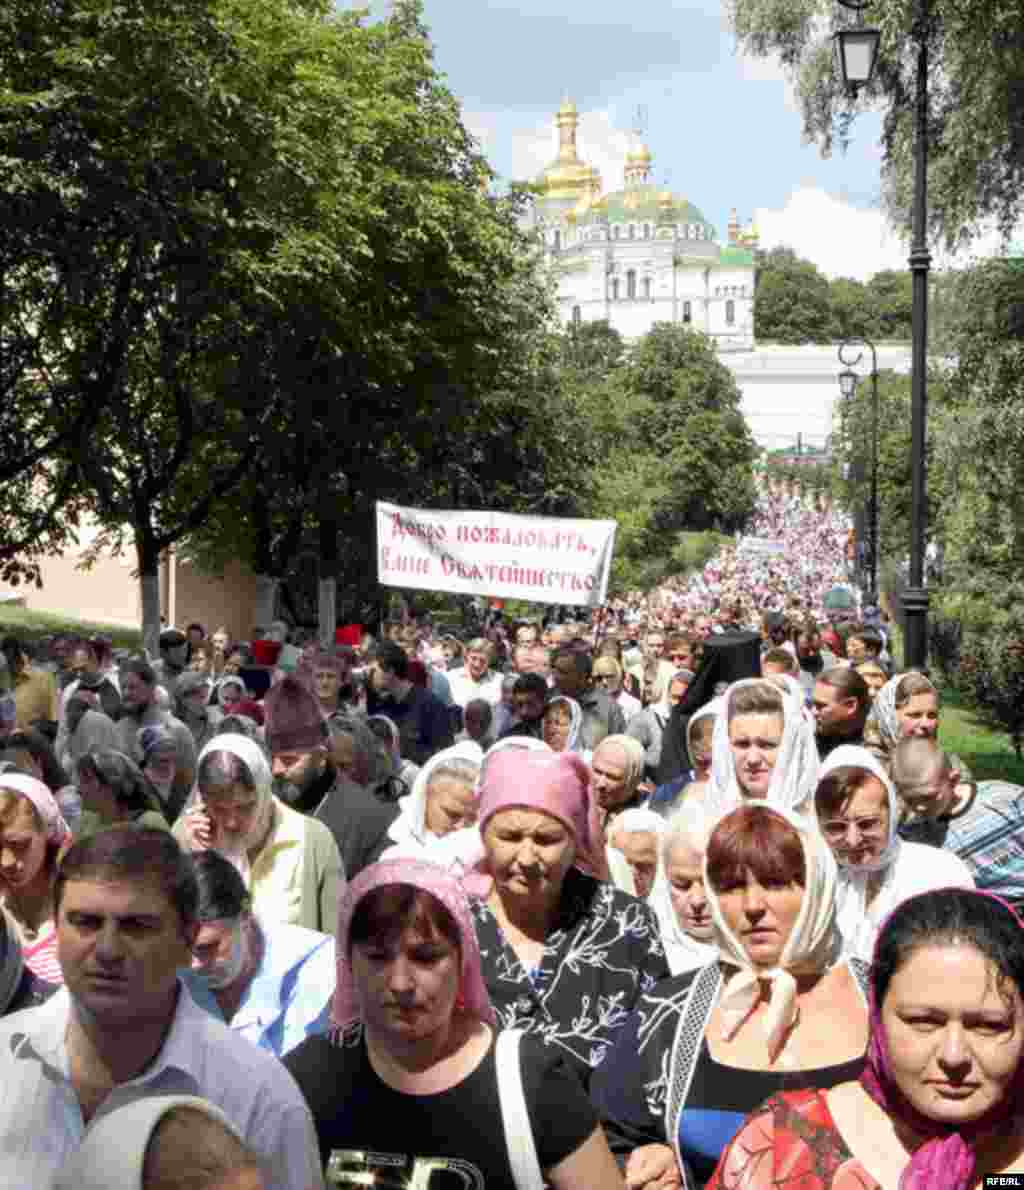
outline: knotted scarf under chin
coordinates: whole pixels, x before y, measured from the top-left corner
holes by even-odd
[[[790,1064],[792,1060],[785,1052],[789,1034],[798,1021],[797,981],[792,972],[776,967],[766,971],[740,970],[727,981],[721,995],[720,1008],[722,1023],[722,1040],[729,1041],[736,1035],[755,1010],[761,998],[761,983],[767,981],[770,985],[770,995],[763,1023],[763,1029],[771,1061],[782,1060],[783,1064]]]

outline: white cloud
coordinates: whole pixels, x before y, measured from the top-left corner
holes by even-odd
[[[798,255],[813,262],[829,277],[846,276],[864,280],[884,269],[899,269],[907,267],[908,247],[890,225],[880,210],[858,208],[818,187],[806,185],[794,190],[782,210],[758,209],[755,216],[762,248],[767,249],[782,245],[791,247]]]
[[[492,159],[498,152],[497,138],[502,137],[501,151],[503,158],[510,163],[510,179],[523,180],[534,178],[557,158],[559,141],[554,112],[531,126],[500,133],[493,115],[486,112],[463,112],[463,118],[468,129],[478,140],[485,155]],[[624,159],[632,144],[631,134],[617,125],[610,109],[581,112],[577,135],[577,148],[580,159],[600,170],[604,191],[613,191],[622,188]]]
[[[777,246],[790,246],[799,256],[812,261],[829,278],[844,276],[864,280],[884,269],[908,269],[909,241],[891,225],[880,209],[858,207],[810,183],[794,188],[782,210],[758,209],[755,216],[762,248],[767,250]],[[937,245],[932,245],[932,269],[965,267],[975,260],[999,255],[1006,247],[996,230],[988,229],[980,233],[966,249],[953,256]],[[1018,233],[1024,233],[1024,223]]]

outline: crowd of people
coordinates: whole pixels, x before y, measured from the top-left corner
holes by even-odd
[[[317,1190],[322,1186],[555,1190],[800,1187],[967,1190],[985,1177],[1024,1169],[1024,925],[1024,787],[979,780],[938,742],[942,696],[925,674],[894,672],[885,617],[849,584],[849,525],[839,512],[786,486],[765,486],[751,528],[695,574],[614,600],[588,617],[490,622],[464,639],[408,615],[328,647],[277,622],[242,643],[196,624],[162,633],[160,657],[117,656],[103,639],[3,640],[0,673],[0,1017],[0,1185],[118,1190]]]

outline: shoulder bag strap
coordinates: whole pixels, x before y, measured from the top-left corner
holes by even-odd
[[[536,1150],[523,1087],[520,1050],[520,1044],[523,1033],[519,1030],[506,1030],[498,1032],[495,1044],[495,1055],[499,1100],[510,1167],[517,1190],[543,1190],[544,1180]]]
[[[684,1004],[669,1057],[665,1123],[667,1141],[674,1150],[685,1184],[689,1185],[689,1175],[679,1148],[678,1135],[678,1121],[687,1100],[694,1074],[700,1049],[718,994],[722,980],[719,964],[715,962],[703,968],[697,973]]]

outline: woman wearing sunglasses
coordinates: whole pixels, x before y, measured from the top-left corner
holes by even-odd
[[[910,896],[940,888],[974,888],[974,880],[966,864],[951,851],[901,840],[897,833],[899,817],[895,788],[878,759],[864,747],[843,745],[833,750],[821,768],[813,805],[819,829],[840,867],[837,889],[837,919],[846,952],[870,962],[879,926],[896,907]]]

